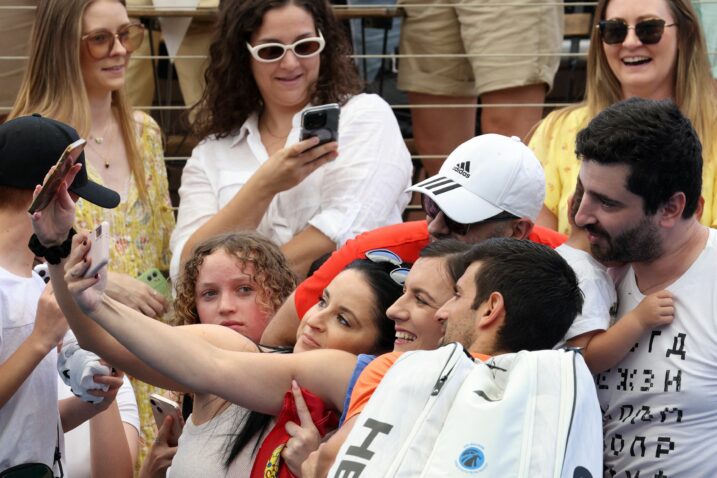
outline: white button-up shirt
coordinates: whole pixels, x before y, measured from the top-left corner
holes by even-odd
[[[275,196],[256,230],[281,246],[310,225],[315,227],[339,246],[359,233],[379,227],[401,222],[401,214],[411,197],[405,190],[411,182],[412,163],[394,115],[387,103],[376,94],[360,94],[349,100],[341,109],[339,125],[339,146],[337,159],[319,168],[298,185]],[[187,240],[195,231],[228,203],[261,165],[268,159],[268,154],[261,140],[257,115],[251,115],[235,135],[219,139],[212,137],[205,139],[194,150],[183,171],[178,218],[170,243],[173,255],[170,270],[173,279],[177,276],[181,252]],[[299,142],[301,111],[294,116],[286,146]]]

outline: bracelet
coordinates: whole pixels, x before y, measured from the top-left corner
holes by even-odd
[[[71,228],[65,241],[61,245],[48,247],[41,244],[36,234],[32,235],[28,244],[29,249],[38,257],[44,258],[49,264],[56,265],[60,263],[62,259],[66,258],[69,254],[71,249],[72,238],[76,233],[75,228]]]

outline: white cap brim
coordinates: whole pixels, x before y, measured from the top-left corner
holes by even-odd
[[[473,224],[500,214],[503,210],[480,197],[472,193],[450,178],[439,174],[407,188],[407,191],[413,191],[428,195],[450,219],[463,224]]]

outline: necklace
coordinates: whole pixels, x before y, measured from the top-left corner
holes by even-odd
[[[110,167],[110,163],[104,155],[100,153],[100,151],[91,143],[87,143],[87,144],[103,162],[105,169],[109,169]],[[101,144],[101,141],[97,143],[97,144]],[[97,142],[96,140],[97,138],[95,138],[95,142]]]
[[[102,132],[102,136],[98,136],[94,135],[90,132],[88,139],[89,139],[95,142],[95,144],[100,145],[104,142],[104,139],[107,134],[108,129],[110,125],[111,121],[108,121],[105,125]]]

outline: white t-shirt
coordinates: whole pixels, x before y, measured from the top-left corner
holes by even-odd
[[[385,101],[375,94],[359,94],[350,99],[341,109],[339,128],[339,146],[337,159],[319,168],[295,187],[275,195],[256,230],[281,246],[311,224],[338,245],[362,232],[402,221],[401,215],[411,196],[405,192],[411,181],[412,163],[393,112]],[[262,164],[268,160],[268,155],[259,135],[257,115],[252,115],[242,126],[236,135],[218,139],[212,137],[204,140],[195,148],[183,171],[177,222],[170,243],[173,255],[170,270],[172,277],[177,275],[181,251],[189,236],[227,204]],[[301,111],[293,117],[293,126],[285,144],[290,145],[299,141]]]
[[[35,368],[12,397],[0,410],[0,470],[24,463],[44,463],[52,468],[55,449],[58,443],[58,431],[59,415],[57,403],[57,373],[56,369],[57,353],[53,348]],[[44,282],[34,271],[31,277],[19,277],[0,267],[0,363],[4,363],[30,335],[33,330],[38,301],[45,286]]]
[[[251,441],[249,446],[245,446],[232,463],[230,469],[224,468],[228,438],[239,431],[249,412],[248,410],[232,403],[224,411],[208,421],[200,425],[195,425],[190,414],[179,438],[177,452],[167,473],[167,478],[224,477],[249,476],[253,460],[252,454],[254,441]],[[272,429],[271,425],[267,427],[266,433]]]
[[[717,477],[717,438],[717,322],[714,317],[717,310],[717,230],[710,229],[707,245],[698,258],[682,276],[667,288],[675,298],[675,318],[671,325],[655,329],[643,335],[623,360],[616,367],[595,376],[601,407],[604,412],[604,429],[605,477],[650,477]],[[637,286],[634,272],[631,267],[618,287],[619,305],[618,317],[622,317],[644,298]]]
[[[69,432],[65,433],[65,450],[63,454],[63,465],[66,478],[91,478],[90,429],[90,423],[86,421]],[[130,424],[139,431],[139,416],[135,394],[128,378],[125,374],[122,386],[119,388],[116,399],[122,422]],[[59,400],[73,397],[70,387],[63,382],[57,373],[58,380]]]
[[[614,319],[617,312],[617,296],[614,284],[605,267],[586,252],[572,247],[566,244],[561,244],[556,250],[574,270],[579,282],[579,286],[585,296],[581,314],[578,315],[563,339],[555,348],[562,347],[569,340],[585,333],[597,330],[606,330]]]

